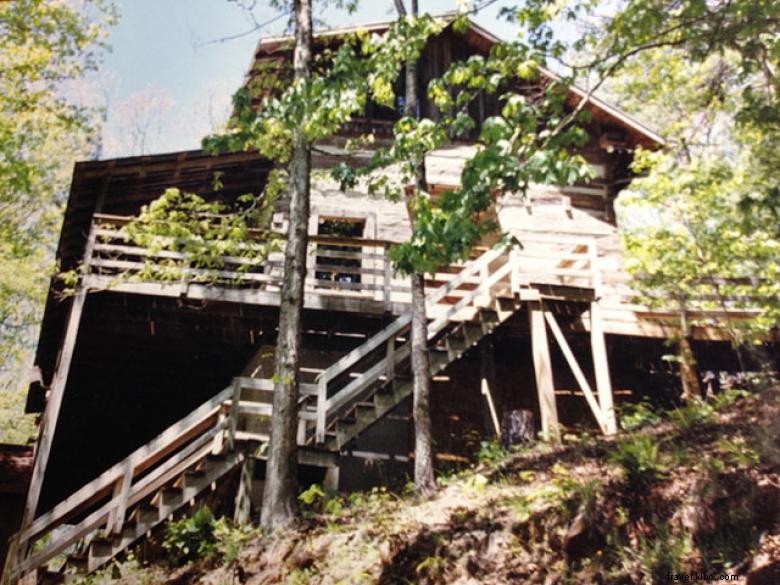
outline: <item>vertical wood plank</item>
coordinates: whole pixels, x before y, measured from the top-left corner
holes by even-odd
[[[227,439],[228,449],[232,451],[235,444],[235,436],[238,426],[238,420],[240,411],[241,389],[241,381],[239,377],[233,379],[233,392],[232,397]]]
[[[328,378],[324,373],[318,381],[317,396],[316,417],[315,440],[316,443],[323,443],[325,439],[327,406],[327,388]]]
[[[233,520],[235,525],[248,525],[251,521],[252,504],[251,499],[255,462],[254,457],[247,457],[242,464],[239,485],[236,495]]]
[[[340,469],[338,465],[332,465],[327,467],[325,471],[325,475],[323,481],[323,487],[326,491],[334,493],[338,492],[339,482],[339,473]]]
[[[560,437],[558,422],[557,408],[555,400],[553,376],[544,316],[541,302],[530,302],[529,307],[529,315],[535,376],[542,424],[542,434],[544,439],[559,441]]]
[[[495,375],[495,369],[492,338],[486,337],[480,344],[481,394],[485,397],[493,429],[497,438],[501,439],[501,429],[491,390],[494,385]]]
[[[0,575],[0,585],[12,585],[12,569],[15,564],[19,545],[19,537],[18,534],[12,537],[9,541],[9,547],[7,551],[5,562],[3,569],[2,575]]]
[[[132,460],[128,460],[123,476],[115,485],[113,499],[117,501],[114,509],[110,514],[106,530],[109,533],[120,534],[122,530],[133,480],[133,476],[134,466]]]
[[[388,253],[388,247],[386,244],[383,249],[384,274],[383,279],[383,299],[384,303],[383,307],[385,312],[391,312],[392,308],[392,280],[393,276],[392,265]]]
[[[612,389],[602,318],[598,301],[592,301],[590,308],[591,334],[591,344],[598,397],[603,419],[605,434],[610,435],[617,433],[616,417],[614,409]]]
[[[225,431],[223,430],[218,432],[217,432],[212,441],[212,455],[218,455],[224,452],[226,443],[225,438]],[[224,405],[220,410],[218,417],[218,424],[223,424],[227,416],[224,411]]]
[[[603,419],[605,434],[610,435],[617,433],[616,417],[614,409],[612,389],[606,345],[600,306],[599,301],[602,295],[602,282],[596,240],[591,238],[588,247],[590,266],[593,277],[593,286],[595,299],[590,303],[591,339],[591,344],[598,397]]]
[[[394,335],[387,339],[386,346],[385,375],[386,383],[394,387],[395,381],[395,337]]]

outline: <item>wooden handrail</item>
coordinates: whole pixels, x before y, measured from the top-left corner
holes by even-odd
[[[373,247],[384,247],[399,243],[394,241],[389,240],[362,238],[346,237],[310,234],[308,239],[310,243],[333,245]],[[93,223],[101,227],[105,224],[119,226],[124,226],[135,218],[132,216],[124,216],[96,213],[93,216]],[[268,231],[253,229],[249,229],[248,232],[252,238],[261,241],[267,238]],[[285,234],[278,232],[272,232],[282,240],[286,239]],[[116,234],[118,238],[123,236],[117,229]]]
[[[223,402],[231,397],[233,390],[230,386],[161,433],[154,439],[138,449],[95,479],[79,489],[46,513],[34,520],[32,524],[18,533],[19,546],[23,549],[36,536],[57,527],[76,511],[98,498],[122,478],[128,468],[136,475],[144,471],[168,454],[192,438],[192,434],[203,426],[217,414]]]
[[[47,544],[42,550],[31,555],[16,566],[12,573],[12,577],[18,578],[36,567],[40,566],[92,531],[107,523],[112,513],[119,505],[132,506],[158,489],[177,475],[211,452],[211,442],[216,434],[227,428],[228,420],[223,420],[202,436],[174,459],[167,462],[153,473],[143,477],[139,483],[130,491],[126,502],[121,502],[119,497],[113,498],[91,513],[78,524],[68,528],[54,540]]]

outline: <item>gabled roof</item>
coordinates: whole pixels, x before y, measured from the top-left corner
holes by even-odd
[[[585,107],[597,119],[604,120],[623,128],[631,135],[634,144],[653,149],[665,145],[665,139],[657,133],[626,113],[586,90],[577,86],[569,86],[569,104],[576,105],[583,99],[587,99],[588,103]],[[271,57],[280,57],[291,50],[294,38],[288,34],[283,36],[267,37],[259,39],[247,76],[249,80],[256,63]],[[361,31],[380,34],[388,30],[393,21],[384,21],[354,26],[341,27],[326,29],[315,32],[315,43]],[[468,28],[464,34],[466,42],[480,51],[488,52],[492,46],[500,42],[499,38],[472,20],[468,18]],[[451,26],[455,18],[455,12],[435,17],[444,23],[445,27]],[[558,75],[547,69],[542,69],[542,75],[552,79],[559,79]]]

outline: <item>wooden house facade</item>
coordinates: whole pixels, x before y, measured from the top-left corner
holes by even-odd
[[[186,277],[174,283],[118,277],[140,271],[146,259],[172,257],[134,245],[121,230],[124,222],[169,187],[227,201],[245,193],[261,193],[272,164],[252,152],[215,155],[191,151],[76,164],[57,254],[61,270],[83,269],[75,295],[63,297],[54,282],[47,304],[36,359],[44,383],[30,386],[27,411],[42,413],[31,484],[20,530],[12,540],[3,585],[29,574],[53,583],[103,565],[196,500],[231,502],[238,517],[252,515],[262,489],[263,443],[267,443],[282,261],[274,252],[261,265],[241,273],[235,259],[226,259],[217,284]],[[591,183],[564,188],[534,185],[527,199],[511,193],[497,201],[496,216],[502,230],[522,241],[522,249],[480,248],[469,262],[443,268],[426,282],[433,386],[433,418],[440,465],[466,462],[480,441],[496,435],[503,414],[519,408],[534,411],[543,435],[554,439],[561,426],[590,425],[610,434],[616,431],[614,401],[674,385],[674,374],[663,364],[664,340],[674,333],[667,314],[634,303],[622,262],[614,215],[614,199],[630,180],[629,165],[635,148],[660,148],[663,139],[609,105],[591,97],[590,141],[581,151],[597,172]],[[373,198],[358,189],[343,193],[325,179],[314,183],[309,233],[311,237],[304,309],[299,433],[301,482],[323,482],[335,489],[352,490],[378,483],[398,485],[406,481],[412,449],[409,367],[409,284],[392,270],[386,251],[411,233],[405,205]],[[440,75],[452,61],[489,51],[496,39],[474,24],[463,34],[448,27],[426,47],[422,60],[423,78]],[[371,127],[381,140],[397,112],[368,109],[336,138],[318,146],[314,165],[324,170],[339,160],[345,137]],[[460,168],[474,147],[465,141],[433,153],[425,162],[432,191],[458,184]],[[282,63],[289,44],[284,38],[260,41],[254,63]],[[731,359],[717,330],[701,327],[692,333],[718,360]],[[482,121],[497,107],[487,99],[475,103],[475,117]],[[45,568],[51,559],[67,551],[72,555],[62,567]],[[277,229],[285,231],[284,201],[273,218]],[[568,98],[575,105],[585,94],[574,88]],[[223,188],[214,191],[214,175],[219,172]],[[51,539],[36,548],[32,543],[51,533]],[[421,113],[436,116],[425,101]]]

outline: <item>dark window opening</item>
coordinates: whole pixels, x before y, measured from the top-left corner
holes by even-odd
[[[318,243],[317,248],[315,279],[322,281],[327,281],[351,283],[361,283],[361,273],[360,275],[362,247],[345,243],[329,244]],[[320,217],[318,224],[318,235],[345,239],[362,238],[364,234],[365,223],[364,219],[346,218]]]

